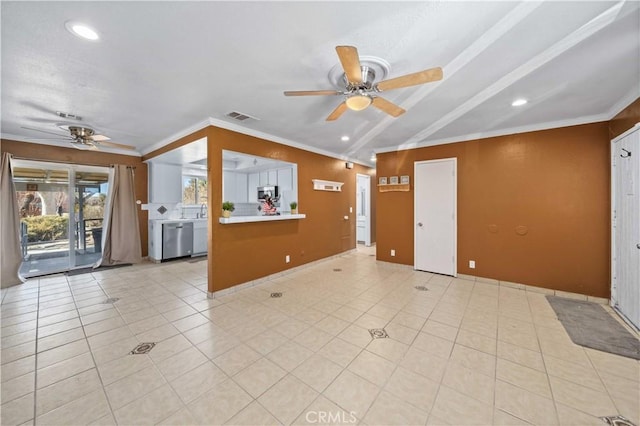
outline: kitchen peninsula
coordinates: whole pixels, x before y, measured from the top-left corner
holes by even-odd
[[[233,216],[229,218],[219,217],[219,223],[224,224],[244,223],[255,222],[267,222],[272,221],[291,220],[302,219],[306,218],[306,214],[284,214],[280,215],[267,215],[245,216]]]

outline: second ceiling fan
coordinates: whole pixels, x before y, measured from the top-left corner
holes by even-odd
[[[422,84],[443,79],[442,69],[438,67],[386,80],[375,82],[375,71],[369,67],[362,66],[356,47],[350,46],[337,46],[336,50],[342,66],[344,70],[345,90],[285,91],[284,96],[309,96],[344,95],[345,99],[326,119],[326,121],[333,121],[337,119],[348,109],[356,111],[365,110],[370,104],[395,118],[407,111],[397,105],[377,95],[379,92]]]

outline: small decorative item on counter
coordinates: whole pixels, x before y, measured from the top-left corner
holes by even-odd
[[[222,205],[222,214],[224,218],[228,218],[231,216],[231,212],[235,211],[234,203],[229,201],[225,201]]]
[[[262,210],[265,216],[266,215],[279,215],[273,200],[272,200],[271,196],[267,195],[262,200]]]
[[[298,204],[296,201],[292,201],[290,204],[291,212],[291,214],[298,214],[298,208],[297,210]]]

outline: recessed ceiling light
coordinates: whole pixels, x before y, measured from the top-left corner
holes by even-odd
[[[512,102],[512,106],[517,107],[517,106],[521,106],[527,104],[528,101],[526,99],[522,99],[517,99],[516,100]]]
[[[341,137],[341,140],[344,142],[346,142],[350,140],[349,136],[348,136],[345,135]]]
[[[85,24],[78,22],[73,21],[69,21],[65,23],[66,29],[73,34],[77,36],[85,39],[94,41],[99,39],[99,36],[96,31],[91,28]]]

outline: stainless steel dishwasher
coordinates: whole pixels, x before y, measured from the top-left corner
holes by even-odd
[[[162,260],[171,259],[191,255],[193,248],[193,222],[171,222],[162,224]]]

